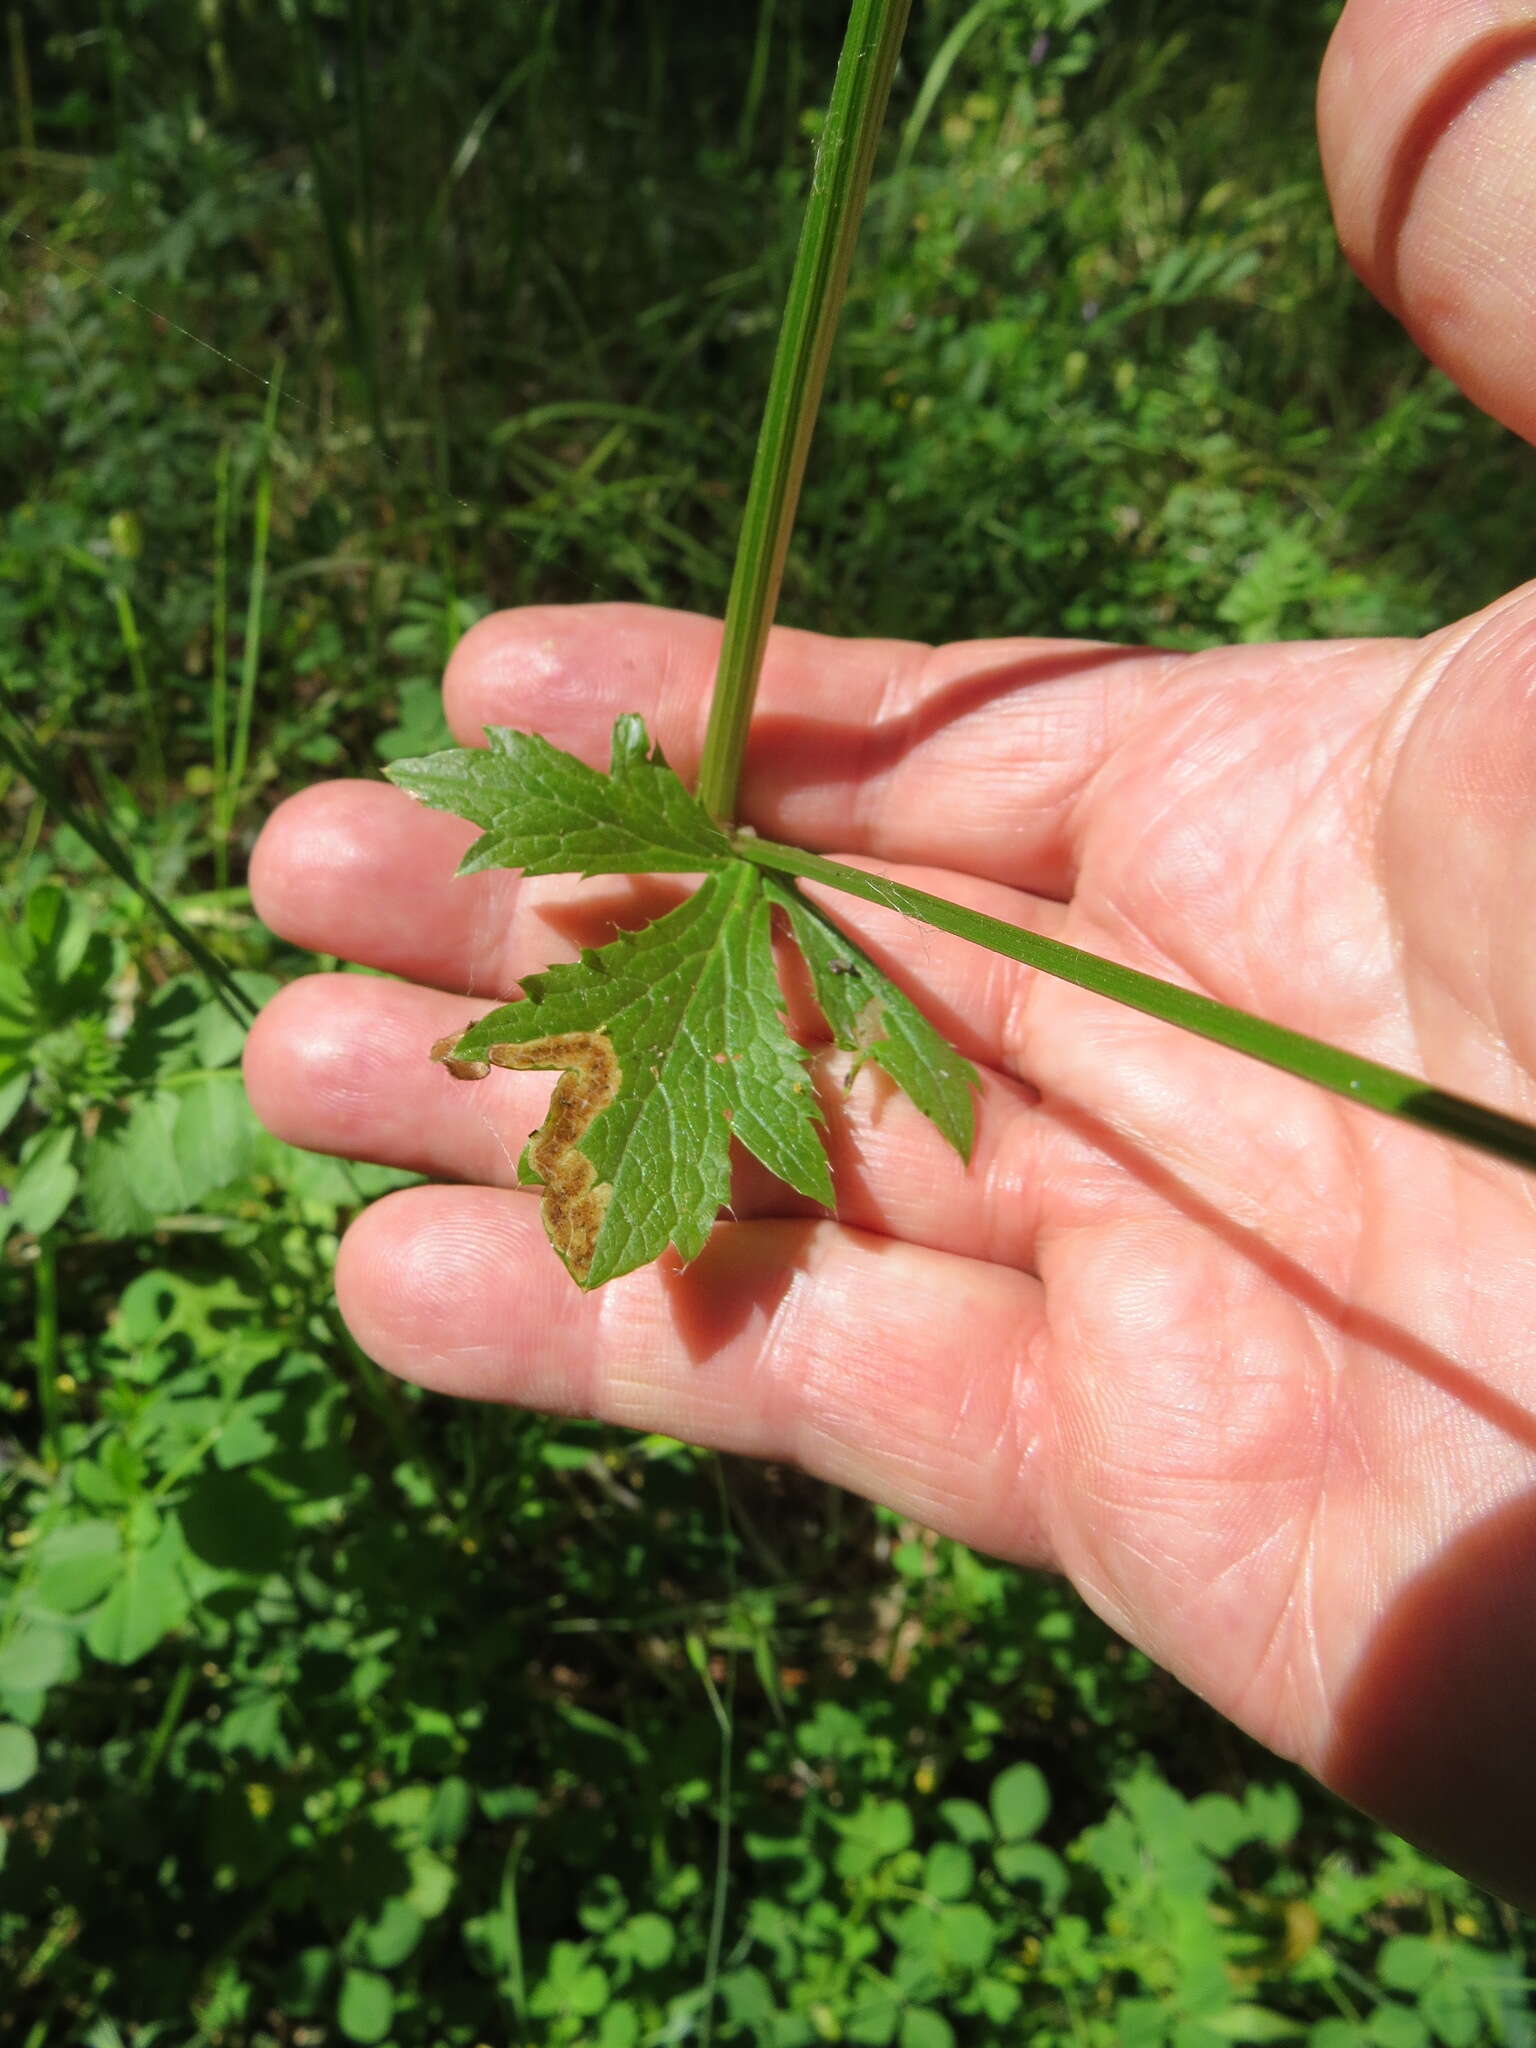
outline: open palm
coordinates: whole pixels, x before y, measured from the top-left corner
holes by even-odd
[[[549,1093],[550,1077],[507,1073],[469,1089],[428,1063],[427,1047],[511,992],[518,978],[674,901],[671,883],[452,877],[469,830],[378,784],[329,784],[289,801],[266,829],[252,871],[260,914],[293,940],[403,977],[317,977],[284,991],[252,1034],[247,1075],[263,1119],[291,1140],[461,1181],[394,1194],[357,1219],[341,1251],[337,1291],[358,1340],[388,1367],[450,1392],[566,1409],[801,1464],[1002,1556],[1063,1569],[1099,1611],[1243,1726],[1443,1854],[1512,1893],[1536,1886],[1524,1703],[1536,1669],[1536,1183],[1523,1174],[848,897],[820,897],[981,1068],[977,1144],[969,1169],[880,1077],[827,1050],[815,1060],[840,1200],[833,1221],[747,1167],[706,1253],[579,1294],[542,1238],[536,1196],[516,1188],[515,1155]],[[775,635],[750,748],[742,815],[762,832],[864,863],[1528,1116],[1536,1115],[1536,988],[1527,940],[1536,855],[1523,826],[1536,795],[1536,590],[1427,640],[1232,650],[1190,657],[1029,641],[941,648]],[[599,762],[615,715],[638,709],[686,779],[697,763],[719,629],[695,618],[615,605],[497,615],[465,639],[447,678],[449,717],[465,741],[489,723],[522,726]],[[1356,0],[1333,62],[1347,94],[1363,90],[1349,37],[1379,0]],[[1471,389],[1524,428],[1491,372],[1451,362]],[[793,1018],[814,1039],[816,1014],[792,985]]]

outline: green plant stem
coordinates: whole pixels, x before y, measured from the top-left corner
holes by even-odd
[[[48,1472],[57,1472],[60,1460],[60,1432],[62,1419],[57,1378],[60,1366],[58,1289],[56,1255],[51,1234],[45,1233],[39,1241],[34,1276],[34,1331],[40,1426],[40,1461]]]
[[[143,645],[130,595],[124,585],[109,580],[108,588],[118,625],[120,636],[138,700],[144,727],[142,741],[150,775],[155,785],[159,802],[163,805],[167,792],[166,763],[155,702],[144,661]]]
[[[1530,1169],[1536,1169],[1536,1127],[1423,1080],[1228,1006],[1195,992],[910,887],[794,848],[742,834],[733,841],[736,853],[759,866],[844,891],[1180,1027],[1357,1102]]]
[[[215,462],[214,577],[211,662],[212,674],[210,713],[213,787],[221,804],[228,773],[228,547],[230,496],[230,447],[227,440],[220,443]],[[213,848],[218,886],[228,886],[228,841],[216,831]]]
[[[854,0],[819,146],[768,390],[726,609],[724,635],[699,773],[698,796],[710,815],[725,822],[732,817],[766,640],[775,610],[814,424],[910,0]]]
[[[19,6],[12,6],[8,11],[8,37],[18,138],[23,157],[21,168],[23,175],[32,165],[31,160],[37,153],[32,90],[25,33]]]
[[[220,880],[227,878],[228,845],[247,770],[257,681],[261,656],[272,497],[272,455],[277,410],[283,378],[283,365],[280,358],[268,388],[254,496],[252,555],[242,649],[241,670],[227,775],[215,805],[216,843]]]
[[[145,1752],[135,1779],[135,1790],[141,1794],[148,1790],[158,1772],[168,1746],[182,1718],[196,1672],[197,1656],[189,1652],[179,1667],[168,1694],[159,1720]]]

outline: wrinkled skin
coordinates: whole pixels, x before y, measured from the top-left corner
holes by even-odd
[[[341,1307],[363,1347],[395,1372],[448,1392],[601,1416],[803,1466],[1005,1558],[1064,1571],[1098,1611],[1248,1731],[1508,1897],[1536,1898],[1536,1777],[1526,1760],[1536,1618],[1536,1179],[845,897],[823,899],[983,1069],[971,1168],[868,1069],[846,1093],[838,1055],[816,1057],[840,1197],[835,1221],[742,1168],[733,1214],[686,1273],[665,1263],[584,1297],[550,1252],[512,1162],[548,1100],[550,1078],[510,1073],[466,1089],[428,1062],[428,1047],[505,996],[519,977],[675,900],[667,882],[451,879],[469,831],[378,784],[329,784],[286,802],[260,840],[252,876],[260,914],[289,939],[402,977],[316,977],[283,991],[252,1036],[247,1073],[262,1118],[297,1144],[411,1167],[453,1182],[393,1194],[353,1223],[337,1266]],[[1536,1119],[1536,585],[1423,641],[1292,645],[1179,656],[1036,641],[942,647],[774,636],[742,800],[758,830],[872,865]],[[1536,432],[1536,6],[1496,0],[1353,0],[1331,48],[1319,100],[1325,167],[1349,257],[1431,355],[1516,433]],[[445,685],[452,724],[466,742],[487,722],[529,727],[599,763],[614,716],[638,709],[684,776],[696,767],[718,628],[695,617],[600,605],[492,616],[458,648]]]

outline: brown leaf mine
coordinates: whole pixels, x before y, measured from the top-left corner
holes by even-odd
[[[463,1034],[458,1032],[440,1039],[432,1046],[430,1056],[433,1061],[442,1064],[451,1077],[460,1080],[479,1080],[488,1077],[490,1066],[487,1061],[454,1059],[449,1056]]]
[[[459,1078],[478,1079],[488,1074],[491,1065],[514,1070],[562,1070],[554,1088],[546,1121],[531,1135],[527,1154],[544,1187],[540,1213],[550,1240],[578,1282],[585,1284],[613,1188],[596,1182],[595,1167],[576,1147],[594,1120],[617,1096],[622,1076],[612,1043],[603,1032],[565,1032],[520,1043],[491,1046],[484,1061],[447,1059],[462,1033],[438,1042],[432,1054]]]

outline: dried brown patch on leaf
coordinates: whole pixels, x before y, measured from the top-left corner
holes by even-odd
[[[463,1080],[479,1080],[488,1077],[490,1064],[484,1060],[454,1059],[450,1055],[464,1033],[458,1032],[440,1039],[432,1045],[430,1058],[443,1066],[452,1078]]]
[[[546,1119],[529,1141],[529,1157],[545,1188],[540,1209],[549,1238],[578,1282],[585,1283],[613,1189],[598,1183],[593,1163],[576,1148],[597,1115],[617,1097],[622,1077],[612,1043],[602,1032],[584,1031],[557,1034],[517,1044],[496,1045],[488,1049],[489,1064],[512,1070],[561,1070]]]

